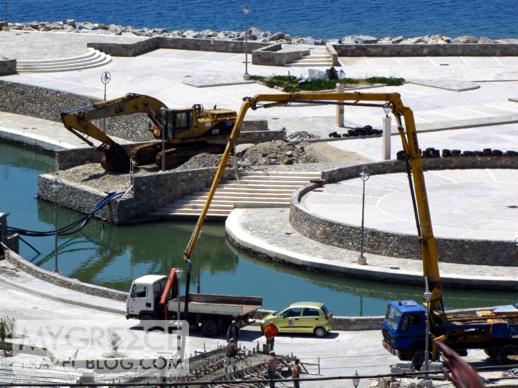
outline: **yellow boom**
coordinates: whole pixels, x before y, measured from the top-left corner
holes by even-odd
[[[414,117],[411,109],[404,106],[398,93],[315,93],[271,94],[257,95],[252,98],[245,98],[225,149],[220,161],[202,212],[199,217],[184,253],[184,259],[187,265],[186,297],[189,293],[190,269],[190,259],[202,228],[216,190],[228,161],[229,155],[234,146],[240,131],[245,115],[249,109],[267,108],[286,105],[290,103],[311,103],[334,104],[363,107],[389,107],[396,119],[398,130],[404,150],[415,213],[419,239],[422,255],[423,273],[428,279],[432,291],[431,304],[432,311],[442,311],[441,281],[439,271],[437,254],[425,184],[422,161],[418,144]]]

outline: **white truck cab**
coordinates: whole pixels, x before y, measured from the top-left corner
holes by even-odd
[[[133,281],[130,289],[128,298],[126,302],[126,318],[136,318],[145,320],[152,319],[158,319],[160,312],[158,309],[159,301],[162,293],[166,285],[167,277],[163,275],[145,275]]]

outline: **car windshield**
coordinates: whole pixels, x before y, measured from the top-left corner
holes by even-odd
[[[322,305],[321,309],[326,316],[330,315],[329,314],[329,310],[326,305]]]
[[[389,305],[387,311],[385,318],[388,323],[392,328],[396,329],[398,325],[401,318],[401,312],[394,307],[395,306]]]

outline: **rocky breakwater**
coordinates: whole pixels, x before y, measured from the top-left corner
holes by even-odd
[[[107,24],[84,21],[75,21],[70,18],[62,21],[50,22],[44,22],[13,23],[9,24],[9,29],[14,30],[54,32],[86,33],[104,35],[142,37],[153,37],[157,36],[179,38],[228,40],[233,41],[244,41],[246,31],[215,31],[208,29],[200,31],[188,30],[170,30],[163,28],[139,28],[114,24]],[[478,37],[468,36],[450,37],[442,35],[430,35],[406,38],[402,36],[379,38],[367,35],[349,35],[339,39],[319,39],[311,37],[300,37],[281,32],[264,31],[256,27],[251,27],[248,31],[248,40],[263,43],[273,42],[295,44],[319,45],[332,44],[355,45],[373,44],[400,45],[413,45],[462,44],[518,44],[518,39],[491,39],[487,37]]]

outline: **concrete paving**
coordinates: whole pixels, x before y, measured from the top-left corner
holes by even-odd
[[[52,60],[72,57],[88,53],[87,43],[95,42],[110,43],[132,43],[144,40],[147,38],[140,37],[118,36],[110,36],[81,33],[45,32],[11,31],[2,31],[0,34],[0,56],[21,60]]]
[[[48,151],[58,151],[68,149],[72,149],[89,147],[90,146],[64,128],[62,123],[21,115],[4,112],[0,112],[0,138],[11,142],[29,145],[36,148]],[[130,143],[126,140],[111,136],[121,144]],[[94,139],[90,139],[96,146],[101,144]]]
[[[99,98],[103,96],[103,86],[99,80],[101,72],[107,70],[112,73],[112,80],[108,87],[108,98],[118,97],[129,92],[148,94],[160,99],[172,107],[187,107],[199,102],[206,106],[216,105],[239,110],[243,97],[263,93],[277,93],[278,91],[256,83],[205,88],[201,94],[199,88],[183,84],[185,77],[195,78],[199,77],[231,79],[241,79],[244,72],[244,55],[237,54],[166,49],[161,49],[137,57],[127,58],[113,58],[111,63],[101,68],[50,74],[20,74],[3,77],[2,79],[61,90]],[[508,99],[515,97],[518,90],[518,58],[499,57],[491,58],[356,58],[342,59],[347,77],[384,76],[400,76],[410,79],[439,79],[443,82],[476,81],[480,89],[459,92],[412,84],[406,84],[400,87],[386,87],[367,89],[373,92],[400,92],[404,102],[414,110],[418,127],[422,125],[436,125],[447,126],[448,122],[462,120],[496,118],[518,113],[518,107]],[[336,130],[335,106],[305,106],[300,108],[286,107],[251,112],[246,118],[269,119],[270,129],[287,128],[288,134],[295,131],[309,129],[326,138],[328,133]],[[75,49],[67,47],[85,47],[87,41],[109,41],[120,38],[128,41],[139,38],[97,36],[85,34],[47,33],[23,33],[24,39],[23,52],[35,52],[36,58],[47,48],[63,57],[72,56]],[[346,107],[346,118],[354,127],[369,124],[379,128],[383,115],[380,108],[360,109]],[[292,68],[249,65],[249,73],[257,75],[300,75],[307,73],[307,68]],[[5,45],[14,49],[15,44],[7,42],[10,36],[1,34],[0,49]],[[505,79],[513,82],[498,82]]]
[[[473,90],[480,88],[480,85],[473,82],[466,81],[444,80],[436,80],[438,79],[430,80],[420,80],[412,79],[408,81],[414,84],[442,89],[459,92]]]
[[[518,171],[506,169],[474,169],[470,170],[449,170],[427,171],[425,175],[429,204],[432,215],[435,236],[445,238],[514,241],[518,236]],[[365,226],[376,230],[413,235],[417,234],[406,173],[372,175],[366,183]],[[358,178],[325,185],[320,192],[311,191],[302,198],[302,205],[311,212],[327,219],[357,226],[361,226],[362,180]]]
[[[289,209],[235,209],[226,220],[225,228],[228,236],[240,246],[253,253],[283,262],[348,276],[410,284],[422,285],[422,260],[405,259],[372,254],[366,254],[368,265],[364,266],[356,263],[360,253],[323,244],[302,235],[293,228],[289,222]],[[481,265],[468,265],[449,263],[440,263],[441,277],[445,285],[458,287],[470,285],[485,288],[500,287],[504,284],[508,285],[509,289],[518,287],[518,267],[504,267]]]

